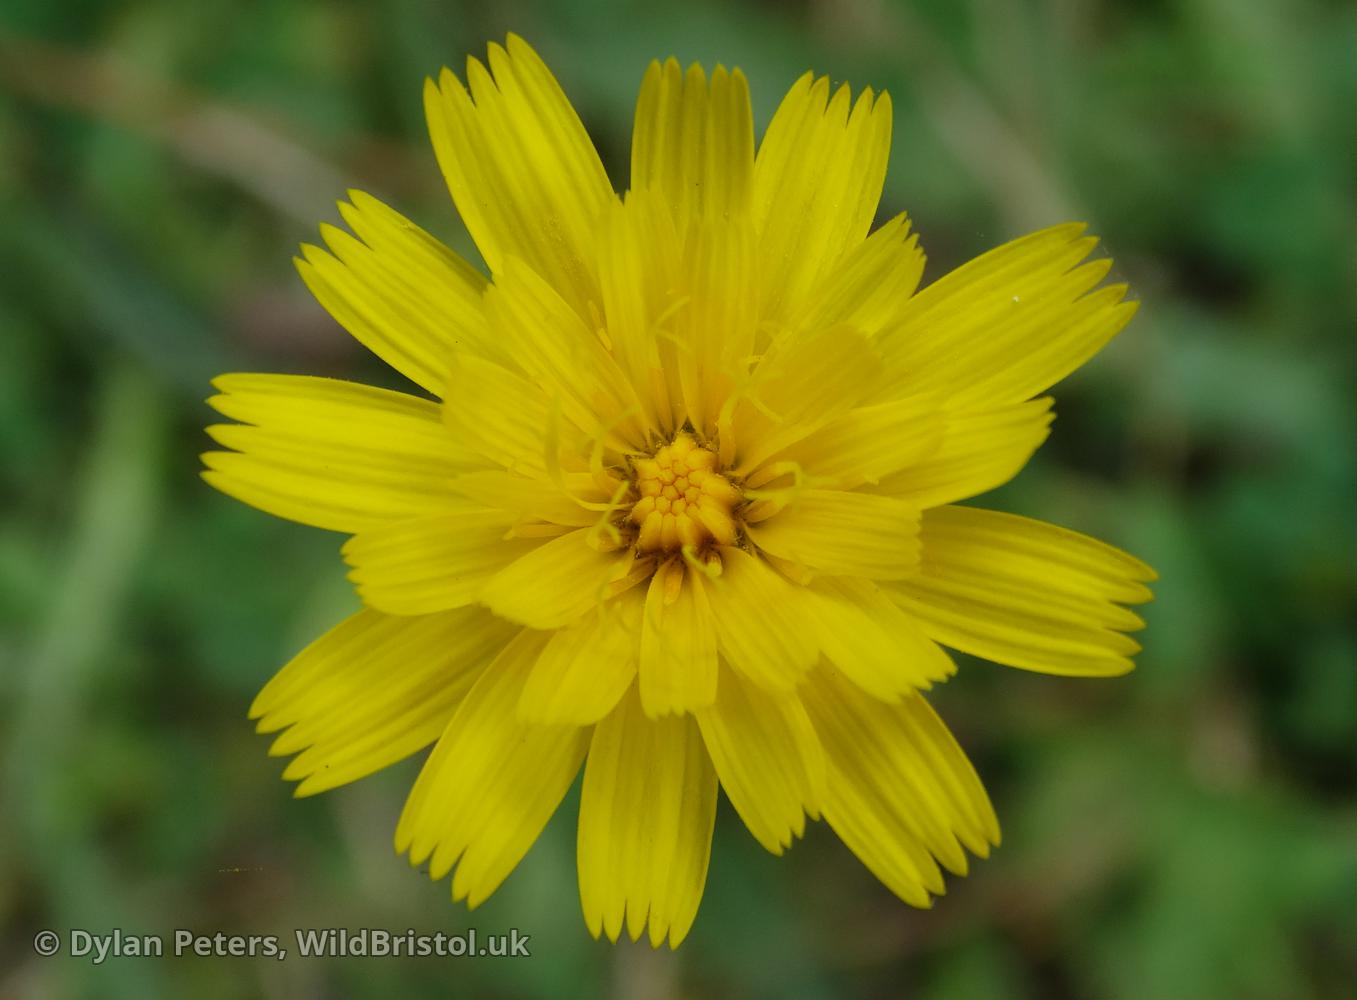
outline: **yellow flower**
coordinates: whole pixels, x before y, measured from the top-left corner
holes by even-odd
[[[365,608],[310,644],[262,690],[251,711],[304,796],[358,779],[436,742],[398,822],[395,847],[474,907],[494,891],[529,849],[584,765],[578,836],[579,889],[589,931],[678,944],[689,931],[704,887],[719,785],[756,840],[777,854],[822,816],[867,867],[907,903],[926,907],[944,888],[940,867],[958,874],[1000,840],[997,820],[972,766],[920,693],[956,669],[940,644],[1016,667],[1066,675],[1116,675],[1131,669],[1139,618],[1123,606],[1148,600],[1152,572],[1138,560],[1090,538],[1024,517],[953,505],[1011,479],[1047,435],[1053,414],[1045,390],[1097,352],[1136,311],[1121,284],[1097,288],[1109,269],[1079,225],[1062,225],[1012,241],[916,292],[924,258],[902,215],[869,234],[887,168],[890,99],[805,75],[791,87],[755,152],[747,85],[742,73],[652,63],[637,103],[629,193],[619,198],[571,105],[532,48],[513,35],[467,66],[468,89],[448,69],[425,89],[426,112],[438,161],[491,279],[372,196],[354,192],[340,210],[353,234],[322,226],[328,250],[306,245],[297,266],[318,301],[363,344],[429,394],[418,396],[314,377],[239,374],[220,377],[211,405],[235,423],[212,427],[205,479],[223,492],[278,516],[351,535],[342,550]]]

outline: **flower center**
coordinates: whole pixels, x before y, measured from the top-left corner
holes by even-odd
[[[639,496],[628,518],[639,527],[637,547],[641,552],[670,552],[688,545],[698,547],[709,541],[724,545],[732,544],[737,533],[732,510],[741,499],[741,492],[718,472],[716,455],[708,448],[698,445],[690,434],[681,431],[672,442],[660,448],[651,458],[634,460],[635,486]]]

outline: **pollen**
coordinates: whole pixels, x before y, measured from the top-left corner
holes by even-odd
[[[717,457],[713,451],[697,443],[691,434],[681,431],[672,442],[659,448],[652,457],[633,461],[637,498],[628,519],[639,528],[636,545],[641,552],[672,552],[687,546],[699,547],[709,542],[724,545],[734,543],[736,535],[734,509],[741,499],[741,493],[717,468]]]

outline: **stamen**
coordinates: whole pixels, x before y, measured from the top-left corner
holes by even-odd
[[[612,523],[611,515],[616,510],[623,506],[622,499],[630,490],[630,484],[624,481],[618,484],[614,493],[602,514],[590,529],[585,543],[596,549],[600,548],[599,541],[600,533],[606,533],[613,546],[616,547],[622,544],[621,534],[617,526]]]

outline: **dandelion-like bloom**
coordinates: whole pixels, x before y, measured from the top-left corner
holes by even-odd
[[[212,427],[205,479],[224,492],[273,514],[351,535],[342,550],[365,608],[308,646],[263,689],[251,710],[303,796],[354,781],[436,742],[398,820],[395,846],[474,907],[497,888],[528,850],[584,766],[578,833],[579,890],[589,931],[679,944],[692,925],[705,882],[719,786],[760,844],[778,854],[820,817],[891,891],[920,907],[1000,838],[981,781],[921,693],[955,671],[942,645],[1020,668],[1076,676],[1127,672],[1141,620],[1124,606],[1146,600],[1152,572],[1138,560],[1086,536],[1022,517],[954,504],[1010,480],[1047,435],[1053,413],[1043,392],[1103,346],[1136,311],[1121,284],[1097,288],[1109,269],[1079,225],[1056,226],[1003,245],[917,292],[924,258],[902,215],[869,234],[887,168],[890,100],[806,74],[789,91],[755,152],[747,85],[742,73],[654,63],[644,77],[636,114],[630,191],[617,196],[575,112],[543,62],[520,38],[467,65],[467,86],[446,70],[424,90],[430,134],[454,201],[492,275],[484,275],[389,207],[356,191],[339,210],[353,233],[322,226],[326,250],[306,245],[297,266],[318,301],[360,341],[429,396],[318,378],[239,374],[220,377],[211,405],[236,423]]]

